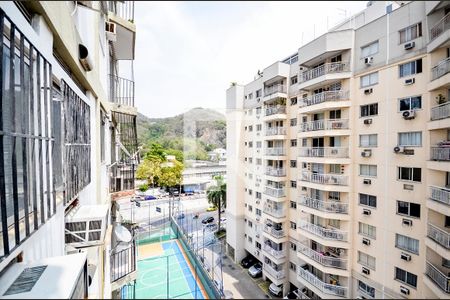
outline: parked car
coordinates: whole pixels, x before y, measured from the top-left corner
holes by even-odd
[[[214,217],[210,216],[211,217],[208,217],[202,220],[202,224],[206,224],[211,223],[214,221]]]
[[[298,299],[300,298],[298,294],[298,288],[297,290],[291,291],[284,297],[282,298],[285,299]]]
[[[158,198],[152,195],[146,195],[144,198],[144,200],[155,200]]]
[[[269,290],[271,294],[275,296],[280,297],[282,293],[282,285],[276,285],[275,283],[271,283],[269,287]]]
[[[261,277],[262,275],[262,267],[261,263],[258,262],[248,269],[248,273],[251,277],[256,278]]]
[[[207,208],[206,211],[209,212],[217,210],[217,207],[213,206],[211,206]]]
[[[241,260],[241,264],[244,268],[248,268],[256,263],[257,261],[254,257],[249,255],[250,256],[248,256]]]

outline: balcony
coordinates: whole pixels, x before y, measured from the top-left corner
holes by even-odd
[[[304,220],[300,220],[299,225],[300,228],[312,234],[327,240],[342,241],[347,241],[348,237],[348,233],[345,231],[340,230],[332,228],[327,228],[310,223]]]
[[[117,16],[124,20],[125,20],[131,23],[134,23],[134,1],[104,1],[106,2],[107,10]]]
[[[450,189],[442,187],[432,186],[430,186],[430,199],[446,205],[450,205]]]
[[[326,267],[330,267],[340,269],[346,269],[347,267],[347,259],[344,259],[325,255],[324,253],[317,252],[315,251],[305,244],[299,243],[298,248],[298,252],[306,256],[322,265]]]
[[[297,270],[297,275],[304,280],[310,284],[314,287],[318,289],[322,292],[326,294],[338,296],[342,297],[346,297],[347,293],[347,287],[336,285],[331,284],[327,284],[310,272],[302,267],[298,267]]]
[[[348,184],[348,176],[344,175],[332,174],[327,174],[315,173],[307,171],[302,171],[301,176],[301,181],[305,181],[308,182],[321,184],[326,185],[334,185],[347,186]]]
[[[266,107],[265,112],[265,116],[269,116],[277,114],[286,114],[286,106],[283,105],[281,106]]]
[[[273,95],[277,93],[286,93],[286,85],[280,84],[275,85],[269,86],[264,88],[264,97],[267,97]]]
[[[431,160],[438,161],[450,161],[450,142],[446,141],[448,142],[443,142],[449,147],[436,146],[438,147],[431,147],[430,151],[431,153]]]
[[[441,77],[450,72],[450,58],[446,58],[438,63],[438,64],[431,69],[432,76],[431,80],[435,80]]]
[[[135,91],[135,85],[134,81],[110,74],[109,77],[109,101],[120,105],[124,105],[130,107],[134,107]]]
[[[280,168],[266,167],[265,175],[277,177],[281,177],[286,176],[286,169],[282,168]]]
[[[272,207],[266,204],[267,205],[264,205],[263,211],[264,213],[274,217],[277,218],[284,218],[286,215],[285,211],[283,208],[277,207]]]
[[[278,229],[274,228],[274,226],[265,225],[264,227],[264,231],[274,237],[279,239],[285,237],[286,235],[285,231],[281,229]]]
[[[333,102],[347,100],[349,99],[349,91],[343,91],[340,90],[336,91],[327,91],[312,95],[312,96],[300,100],[300,107],[309,106],[318,104],[326,102]]]
[[[425,273],[441,290],[445,293],[450,293],[450,277],[446,275],[437,268],[434,265],[427,261],[426,264],[426,269]]]
[[[286,135],[286,128],[282,127],[273,127],[271,128],[267,128],[265,132],[266,137],[267,136],[280,135]]]
[[[447,30],[450,28],[450,13],[446,15],[439,21],[430,29],[430,42],[434,40]]]
[[[448,102],[431,108],[431,121],[444,119],[446,118],[450,118],[450,102]]]
[[[128,190],[134,190],[135,186],[135,164],[127,164],[123,165],[115,164],[109,167],[110,179],[109,191],[112,193]]]
[[[111,270],[111,282],[115,282],[127,276],[136,271],[136,247],[135,240],[133,240],[130,245],[126,248],[119,251],[111,254],[110,260]]]
[[[301,195],[300,198],[299,204],[310,208],[329,213],[334,213],[347,214],[348,212],[348,204],[335,201],[323,201],[318,199],[314,199],[305,195]]]
[[[299,133],[300,132],[318,131],[321,130],[334,130],[349,129],[349,120],[347,119],[329,119],[325,120],[319,120],[302,123],[300,123]]]
[[[329,74],[333,74],[337,73],[348,72],[350,71],[350,64],[347,62],[335,62],[331,63],[326,63],[315,68],[310,70],[304,71],[300,76],[300,83],[306,82],[313,79]]]
[[[280,280],[286,277],[284,269],[278,270],[274,269],[271,265],[267,264],[264,264],[263,268],[265,272],[269,274],[274,278]]]
[[[349,157],[348,148],[340,147],[308,147],[306,148],[300,148],[299,151],[299,156],[302,157],[316,157],[337,158],[347,158]]]
[[[286,153],[285,148],[281,147],[274,147],[270,148],[266,148],[265,151],[265,155],[268,156],[282,156],[286,155]]]
[[[428,223],[427,230],[427,236],[434,241],[442,246],[447,249],[450,249],[450,237],[449,239],[450,234],[444,230],[430,223]]]
[[[277,198],[281,198],[286,196],[285,189],[283,188],[277,188],[266,186],[265,185],[264,194]]]
[[[285,249],[281,250],[278,250],[274,249],[268,245],[264,243],[263,250],[268,253],[275,258],[280,259],[285,257],[286,255],[286,251]]]

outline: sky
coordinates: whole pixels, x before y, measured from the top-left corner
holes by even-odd
[[[266,67],[293,54],[302,46],[351,15],[364,9],[368,1],[279,2],[147,2],[135,1],[136,55],[134,63],[134,76],[136,84],[136,104],[138,111],[151,118],[174,116],[195,107],[211,108],[225,113],[225,93],[231,82],[245,84],[253,80],[255,74]]]

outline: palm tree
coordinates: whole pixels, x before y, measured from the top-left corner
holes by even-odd
[[[208,202],[218,208],[218,229],[220,232],[221,226],[221,215],[222,207],[226,209],[226,184],[224,181],[222,176],[215,176],[214,179],[216,180],[216,184],[207,189],[207,196]]]

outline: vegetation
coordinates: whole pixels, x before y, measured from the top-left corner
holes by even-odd
[[[143,184],[139,186],[139,190],[142,192],[144,192],[148,190],[149,186],[148,184]]]
[[[219,231],[221,228],[221,214],[222,208],[226,208],[226,183],[224,182],[224,178],[221,176],[215,176],[214,179],[216,180],[216,184],[207,189],[207,196],[208,202],[212,205],[216,207],[218,207],[218,225]]]

